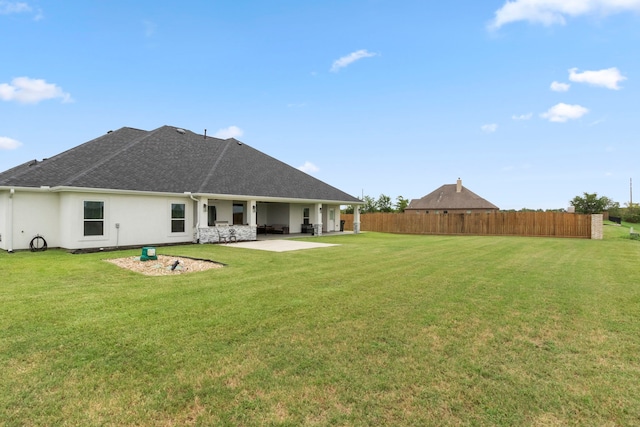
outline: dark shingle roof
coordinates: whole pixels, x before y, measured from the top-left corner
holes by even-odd
[[[21,186],[25,187],[56,186],[138,191],[238,195],[334,201],[358,204],[358,199],[307,174],[234,139],[219,139],[196,134],[190,131],[164,126],[152,131],[147,131],[124,127],[40,162],[32,161],[0,173],[0,186]]]
[[[461,185],[461,191],[457,193],[457,184],[446,184],[425,196],[419,199],[413,199],[406,209],[439,210],[447,210],[480,209],[500,209],[496,206]]]

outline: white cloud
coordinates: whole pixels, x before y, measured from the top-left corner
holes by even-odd
[[[543,118],[547,119],[552,122],[556,122],[561,123],[569,121],[567,120],[577,119],[588,113],[590,111],[588,109],[579,105],[570,105],[563,103],[559,103],[552,107],[546,112],[539,115]]]
[[[230,126],[227,128],[219,129],[214,135],[214,137],[222,139],[224,139],[240,137],[244,134],[243,130],[236,126]]]
[[[337,72],[342,68],[346,67],[354,62],[364,58],[377,56],[377,54],[369,52],[366,50],[358,50],[340,58],[334,62],[330,70],[332,72]]]
[[[12,150],[17,148],[22,145],[20,142],[11,138],[5,137],[0,136],[0,150]]]
[[[33,79],[26,77],[19,77],[13,79],[10,84],[6,83],[0,83],[0,100],[9,101],[15,101],[26,104],[35,104],[48,99],[60,98],[64,102],[73,102],[70,94],[65,92],[57,85],[48,83],[44,80],[40,79]]]
[[[551,83],[550,88],[552,91],[559,92],[567,92],[570,88],[570,84],[555,81]]]
[[[309,174],[317,172],[320,170],[317,166],[312,163],[308,161],[306,161],[303,165],[297,168],[298,169],[304,172]]]
[[[43,14],[40,8],[35,9],[25,2],[14,2],[10,1],[0,0],[0,15],[5,15],[23,13],[34,13],[34,20],[39,20],[43,18]]]
[[[527,113],[529,114],[516,115],[512,115],[512,119],[515,120],[529,120],[532,118],[533,114],[534,113]]]
[[[13,2],[0,0],[0,15],[5,15],[17,13],[24,13],[31,12],[32,10],[31,6],[24,2]]]
[[[498,127],[498,125],[494,123],[495,124],[486,124],[482,126],[481,125],[481,130],[486,133],[492,133],[496,131]]]
[[[489,29],[497,29],[506,24],[519,21],[527,21],[531,23],[538,23],[547,26],[557,24],[564,25],[567,17],[572,17],[591,14],[606,15],[630,11],[640,11],[640,0],[512,0],[508,0],[502,7],[495,12],[495,17],[489,25]]]
[[[574,82],[583,83],[595,86],[599,86],[614,90],[619,90],[618,82],[619,83],[627,79],[626,77],[622,76],[620,72],[615,66],[611,68],[595,71],[590,71],[578,72],[578,68],[573,68],[569,70],[569,79]]]

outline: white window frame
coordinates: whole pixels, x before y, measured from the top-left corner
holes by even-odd
[[[186,210],[187,206],[185,202],[171,202],[169,208],[169,215],[170,219],[169,224],[169,230],[172,236],[173,235],[186,234],[187,230],[187,225],[186,220],[187,214]],[[181,205],[183,208],[183,214],[182,218],[173,216],[174,212],[174,205]],[[174,231],[174,221],[182,221],[183,229],[182,231]]]
[[[96,199],[84,199],[82,203],[82,237],[86,239],[98,239],[106,237],[106,203],[104,200]],[[86,203],[102,203],[102,218],[86,218]],[[87,222],[100,223],[102,224],[102,234],[86,234],[85,226]]]

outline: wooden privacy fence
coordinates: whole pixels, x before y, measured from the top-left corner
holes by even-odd
[[[465,235],[489,235],[553,237],[592,238],[592,215],[554,212],[492,212],[490,213],[455,214],[415,214],[393,213],[372,213],[360,215],[360,230],[404,234]],[[345,221],[345,230],[353,230],[353,214],[341,214],[341,220]]]

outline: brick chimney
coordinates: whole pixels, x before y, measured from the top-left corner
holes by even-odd
[[[459,193],[462,191],[462,182],[460,178],[458,178],[456,184],[456,192]]]

